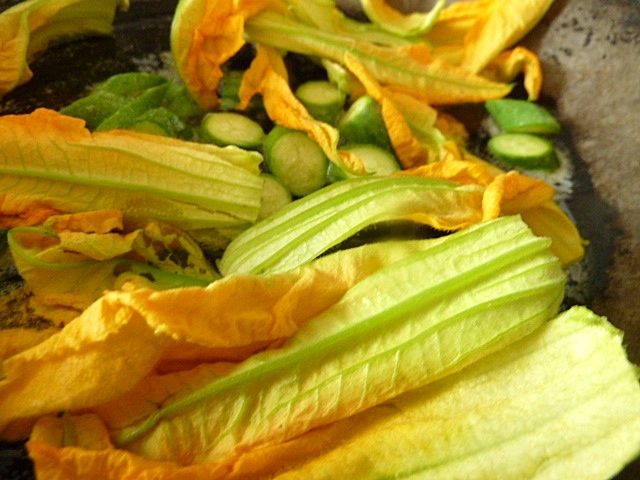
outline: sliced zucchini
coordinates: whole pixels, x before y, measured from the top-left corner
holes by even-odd
[[[353,153],[362,161],[366,173],[375,176],[388,176],[395,172],[399,171],[401,167],[395,155],[375,145],[365,144],[349,145],[340,148]],[[357,176],[346,171],[332,162],[329,167],[328,174],[329,181],[333,182]]]
[[[376,100],[370,95],[363,95],[353,102],[339,122],[337,126],[341,137],[341,141],[345,144],[371,144],[376,145],[388,151],[393,152],[393,148],[391,144],[386,126],[383,119],[380,106]]]
[[[327,180],[328,159],[320,146],[304,132],[290,129],[282,126],[276,126],[269,133],[265,141],[263,151],[266,164],[269,172],[279,179],[294,197],[303,197],[323,187]]]
[[[344,108],[345,100],[345,94],[334,84],[325,80],[314,80],[305,82],[297,88],[295,94],[311,115],[318,120],[333,125]]]
[[[505,133],[496,135],[489,140],[487,145],[490,152],[498,159],[512,166],[525,169],[538,170],[553,170],[559,167],[559,159],[553,143],[549,140],[539,136],[526,133]]]
[[[201,126],[201,137],[203,141],[213,143],[220,146],[234,145],[245,149],[256,150],[260,149],[265,141],[266,135],[261,125],[252,119],[242,114],[234,112],[213,112],[206,115],[203,120]]]
[[[544,135],[554,135],[560,133],[561,129],[561,124],[551,112],[539,104],[526,100],[504,98],[502,99],[489,100],[485,104],[487,110],[501,132],[506,133],[526,133]]]

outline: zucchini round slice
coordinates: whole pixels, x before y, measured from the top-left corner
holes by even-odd
[[[494,136],[489,140],[487,145],[489,150],[496,158],[505,162],[512,166],[525,169],[540,170],[554,170],[559,167],[560,163],[553,143],[549,140],[535,135],[524,133],[507,133]]]

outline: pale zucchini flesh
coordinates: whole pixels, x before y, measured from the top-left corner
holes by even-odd
[[[202,122],[200,130],[203,141],[210,142],[222,147],[232,145],[251,150],[257,150],[261,149],[266,137],[266,135],[261,125],[254,120],[243,114],[235,112],[211,112],[206,115]]]
[[[549,140],[540,136],[524,133],[505,133],[496,135],[489,139],[487,146],[492,155],[511,166],[534,170],[556,170],[560,165],[558,156],[553,143]]]
[[[344,145],[341,149],[355,154],[362,163],[365,171],[364,175],[383,176],[388,176],[400,170],[401,166],[396,157],[392,153],[377,146],[368,144],[357,144],[355,145]],[[344,179],[357,177],[357,175],[349,173],[336,164],[331,163],[328,172],[329,181],[339,181]]]
[[[382,116],[381,108],[377,101],[370,95],[363,95],[352,103],[338,123],[338,128],[341,140],[345,144],[370,144],[375,145],[385,150],[392,152],[393,148],[388,134],[386,125]]]
[[[321,147],[309,136],[305,132],[291,129],[281,126],[275,126],[266,137],[263,150],[265,162],[269,172],[277,178],[291,193],[295,197],[304,197],[322,188],[326,183],[327,170],[329,161]]]
[[[295,93],[297,98],[301,101],[311,115],[318,120],[332,125],[335,123],[342,111],[345,103],[345,94],[341,91],[337,85],[325,80],[312,80],[303,83],[297,88]]]

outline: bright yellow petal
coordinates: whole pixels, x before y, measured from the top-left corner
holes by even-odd
[[[550,185],[539,179],[535,179],[514,171],[505,173],[496,167],[464,151],[461,156],[466,160],[458,160],[453,153],[452,158],[405,170],[393,175],[400,176],[421,176],[449,180],[464,185],[477,185],[485,188],[481,207],[482,215],[478,221],[486,221],[504,215],[519,214],[536,235],[549,237],[552,241],[551,250],[560,260],[565,268],[583,258],[585,244],[576,226],[562,209],[553,200],[556,191]]]
[[[194,369],[199,365],[203,364],[224,363],[235,363],[243,361],[247,359],[252,355],[268,348],[276,348],[282,341],[282,339],[257,341],[246,345],[225,347],[211,347],[192,343],[185,341],[171,339],[167,344],[160,359],[154,369],[157,373],[161,375]]]
[[[69,445],[92,449],[102,449],[113,448],[108,432],[100,418],[94,414],[74,415],[65,414],[61,416],[46,415],[40,418],[34,427],[32,434],[32,439],[49,443],[54,446],[61,447]]]
[[[583,258],[585,242],[582,238],[575,224],[554,200],[554,189],[541,180],[532,178],[513,172],[497,176],[487,188],[483,202],[484,216],[486,220],[502,215],[519,214],[536,235],[549,237],[552,241],[551,250],[560,260],[563,266],[567,268]]]
[[[48,328],[40,330],[33,328],[4,328],[0,330],[0,361],[3,361],[21,352],[37,345],[50,337],[60,330],[57,328]]]
[[[120,231],[124,230],[123,217],[121,210],[99,210],[97,211],[84,212],[73,214],[59,215],[48,219],[47,225],[51,227],[52,230],[58,234],[65,231],[104,234],[115,231]]]
[[[481,72],[485,67],[503,51],[511,47],[535,26],[546,13],[554,0],[501,0],[490,3],[481,18],[477,21],[466,35],[464,40],[465,50],[461,65],[466,70],[473,73]]]
[[[421,176],[431,178],[436,178],[453,181],[462,185],[477,185],[484,186],[488,185],[493,181],[493,177],[482,165],[462,160],[445,160],[397,172],[394,176]]]
[[[482,75],[493,80],[503,82],[509,82],[513,80],[520,74],[524,74],[524,86],[528,94],[529,99],[533,101],[537,100],[542,87],[543,75],[541,63],[537,55],[524,47],[515,47],[514,49],[502,52],[483,69]]]
[[[564,267],[566,268],[579,261],[584,257],[586,241],[582,239],[581,235],[576,226],[567,214],[561,209],[557,203],[550,201],[526,210],[521,213],[522,218],[530,227],[534,233],[540,236],[546,236],[552,239],[551,251],[561,260]]]
[[[19,195],[13,195],[9,192],[5,193],[0,193],[0,225],[5,228],[11,228],[17,226],[28,226],[41,224],[49,217],[56,214],[61,213],[61,211],[49,205],[46,199],[39,200]]]
[[[462,148],[466,147],[469,138],[469,134],[465,125],[454,117],[454,116],[444,112],[438,112],[434,126],[449,140],[455,142],[458,148]],[[443,148],[447,148],[446,142]]]
[[[203,347],[198,354],[213,359],[215,354],[241,354],[242,348],[259,349],[294,333],[299,326],[336,303],[348,289],[360,280],[397,259],[382,246],[370,246],[365,256],[362,249],[353,249],[324,258],[293,271],[273,276],[236,275],[215,282],[206,288],[184,288],[159,292],[145,289],[109,293],[93,304],[58,333],[33,347],[9,358],[3,364],[5,376],[0,383],[0,431],[12,422],[62,410],[89,408],[116,398],[133,388],[163,360],[167,369],[175,368],[181,361],[189,365],[194,359],[192,352],[182,358],[175,342],[187,342]],[[412,251],[410,246],[397,252]],[[235,352],[221,350],[241,348]]]
[[[41,419],[27,445],[40,480],[73,480],[82,478],[160,480],[210,480],[351,478],[356,470],[363,479],[388,477],[403,471],[429,472],[438,478],[464,477],[465,473],[482,471],[491,479],[509,471],[509,478],[529,478],[538,470],[541,462],[559,478],[566,478],[581,468],[586,475],[597,465],[603,478],[608,477],[636,455],[640,439],[637,377],[622,348],[620,333],[603,319],[580,307],[574,307],[518,342],[426,387],[413,390],[372,408],[283,442],[270,442],[250,448],[228,462],[181,466],[174,463],[151,461],[112,447],[99,420],[91,415]]]
[[[437,22],[425,38],[432,46],[433,56],[441,59],[453,65],[461,65],[464,54],[464,40],[466,35],[483,16],[491,9],[493,4],[501,0],[478,0],[472,1],[456,2],[449,4],[440,14]]]
[[[431,42],[438,43],[438,39],[444,42],[458,41],[462,41],[467,32],[497,4],[502,0],[476,0],[474,1],[461,1],[450,3],[440,14],[438,20],[433,28],[425,37]]]
[[[34,461],[36,474],[39,480],[79,480],[89,478],[105,480],[120,480],[125,478],[129,480],[212,480],[223,478],[224,469],[216,465],[208,465],[185,467],[167,462],[155,462],[132,454],[123,450],[115,449],[110,441],[108,432],[98,417],[91,414],[74,416],[66,415],[61,418],[50,416],[41,418],[35,426],[27,446],[30,457]]]
[[[483,201],[484,219],[489,220],[502,215],[509,215],[519,213],[552,200],[556,192],[550,185],[539,179],[535,179],[512,171],[498,176],[487,186]]]
[[[126,309],[104,296],[102,301],[96,302],[79,317],[59,332],[36,346],[11,357],[3,362],[4,377],[0,382],[0,432],[13,421],[27,419],[51,412],[97,405],[128,390],[150,371],[160,355],[166,339],[154,333],[140,315],[131,309]]]
[[[196,101],[205,109],[211,109],[218,105],[219,99],[216,92],[219,82],[223,75],[221,66],[245,45],[244,34],[244,27],[246,19],[268,7],[275,8],[278,2],[270,0],[227,0],[203,1],[181,2],[176,12],[171,34],[172,50],[178,72]]]

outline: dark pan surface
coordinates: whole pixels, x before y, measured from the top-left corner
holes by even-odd
[[[589,243],[587,259],[573,276],[568,302],[585,304],[625,331],[625,339],[631,360],[640,365],[640,133],[640,69],[637,64],[640,54],[640,0],[556,0],[549,14],[524,43],[539,54],[545,70],[544,101],[556,111],[565,126],[564,145],[570,150],[575,161],[574,189],[566,204]],[[117,73],[159,65],[161,53],[168,49],[168,33],[175,0],[134,0],[128,13],[119,14],[114,36],[90,38],[51,48],[32,65],[34,79],[0,100],[0,114],[29,112],[40,106],[58,109],[84,94],[91,85]],[[0,447],[0,479],[32,478],[28,461],[20,444]],[[629,480],[640,478],[640,460],[624,469],[616,479]],[[9,0],[0,0],[0,11],[17,2]]]

